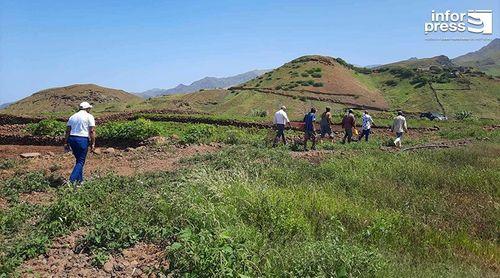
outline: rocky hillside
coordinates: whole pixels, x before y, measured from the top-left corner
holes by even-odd
[[[77,109],[79,102],[86,101],[92,104],[95,112],[112,112],[125,110],[128,104],[140,102],[142,100],[139,97],[121,90],[103,87],[93,84],[77,84],[68,86],[47,89],[34,93],[33,95],[11,104],[0,112],[4,113],[22,115],[66,115]]]
[[[400,67],[412,69],[426,69],[432,66],[452,68],[457,66],[447,56],[443,55],[433,57],[429,58],[424,58],[420,59],[413,57],[407,60],[395,62],[389,64],[381,65],[375,68],[391,68]]]
[[[453,62],[459,65],[464,66],[474,67],[488,74],[495,76],[500,76],[500,39],[496,38],[491,42],[477,51],[468,53],[464,55],[454,58]]]

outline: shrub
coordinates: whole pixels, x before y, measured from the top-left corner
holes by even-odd
[[[414,76],[416,74],[410,69],[399,67],[395,67],[397,68],[391,68],[389,71],[389,72],[397,77],[402,78],[409,78]]]
[[[353,70],[357,72],[357,73],[368,74],[372,73],[372,70],[368,68],[362,67],[358,67],[355,66],[354,65]]]
[[[304,77],[309,77],[309,74],[307,73],[302,73],[301,76]]]
[[[393,87],[397,85],[397,81],[395,80],[391,80],[393,79],[389,80],[388,80],[384,82],[385,85]]]
[[[15,160],[11,159],[6,159],[1,161],[0,162],[0,170],[2,170],[14,168],[15,165],[17,164]]]
[[[33,135],[38,136],[63,136],[65,132],[66,128],[66,124],[62,122],[58,121],[54,119],[47,119],[41,121],[37,123],[29,124],[27,128],[27,131]]]
[[[315,87],[323,87],[323,83],[321,82],[316,82],[312,85]]]
[[[322,74],[320,73],[315,72],[311,74],[312,77],[317,78],[321,78],[322,76]]]
[[[321,68],[317,67],[318,68],[314,68],[307,70],[305,71],[310,74],[317,73],[321,72],[322,70]]]
[[[214,134],[215,130],[216,129],[212,126],[208,125],[193,125],[187,129],[181,137],[181,143],[189,144],[196,143],[200,143],[209,141],[211,136]]]
[[[133,121],[117,122],[111,122],[97,127],[98,136],[105,139],[111,139],[122,140],[124,139],[137,140],[141,141],[151,137],[160,135],[160,131],[157,125],[151,121],[142,118]]]
[[[268,112],[265,110],[257,108],[258,109],[252,109],[251,114],[251,116],[256,117],[266,117],[268,116]]]
[[[455,114],[455,118],[458,120],[464,120],[468,118],[472,117],[472,112],[468,111],[460,111]]]
[[[303,86],[313,86],[315,83],[315,81],[311,79],[312,80],[302,81],[297,81],[297,83]]]
[[[418,88],[423,86],[429,82],[428,78],[425,76],[420,75],[413,78],[413,79],[408,82],[416,87],[414,88]]]

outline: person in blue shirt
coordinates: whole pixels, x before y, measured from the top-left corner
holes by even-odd
[[[312,107],[309,113],[305,115],[304,120],[305,127],[304,146],[304,151],[307,151],[307,141],[310,139],[312,142],[312,150],[316,149],[315,144],[316,146],[316,134],[314,126],[314,123],[316,119],[316,109]]]

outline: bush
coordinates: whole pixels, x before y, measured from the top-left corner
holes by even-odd
[[[397,85],[397,81],[390,79],[392,80],[388,80],[384,82],[385,85],[393,87]]]
[[[455,118],[458,120],[464,120],[468,118],[472,117],[472,112],[468,111],[460,111],[455,114]]]
[[[314,72],[316,73],[312,73],[311,76],[315,78],[321,78],[322,76],[322,74],[320,73]]]
[[[6,159],[1,161],[0,162],[0,170],[2,170],[14,168],[15,165],[17,164],[15,160],[11,159]]]
[[[307,73],[302,73],[301,76],[304,77],[309,77],[309,74]]]
[[[297,83],[303,86],[313,86],[315,83],[315,81],[311,79],[311,80],[304,81],[304,80],[301,81],[297,81]]]
[[[208,142],[213,135],[215,131],[215,127],[208,125],[195,125],[188,128],[181,137],[181,143],[188,144],[197,143]]]
[[[397,77],[402,78],[409,78],[414,76],[416,74],[410,69],[399,67],[395,67],[397,68],[391,68],[389,71],[389,72]]]
[[[315,87],[323,87],[323,83],[321,82],[316,82],[312,85]]]
[[[29,124],[27,128],[27,131],[33,135],[38,136],[63,136],[65,133],[66,128],[66,124],[62,122],[52,119],[47,119],[41,121],[37,123]]]
[[[314,68],[307,70],[305,71],[310,74],[317,73],[321,72],[322,70],[322,69],[318,67],[319,68]]]
[[[266,117],[268,116],[268,112],[266,110],[260,109],[256,108],[258,109],[252,109],[251,114],[251,116],[256,117]]]
[[[126,139],[133,140],[137,140],[141,141],[151,137],[160,135],[160,130],[156,124],[149,120],[143,119],[138,119],[133,121],[117,122],[111,122],[97,127],[98,136],[105,139],[121,140]]]
[[[408,82],[413,85],[414,85],[415,88],[418,88],[423,86],[429,82],[429,79],[425,76],[420,75],[413,78],[413,79]]]

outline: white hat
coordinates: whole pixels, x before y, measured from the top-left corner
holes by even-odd
[[[88,102],[82,102],[82,104],[81,102],[79,106],[80,108],[81,109],[87,109],[92,108],[92,104],[91,106]]]

